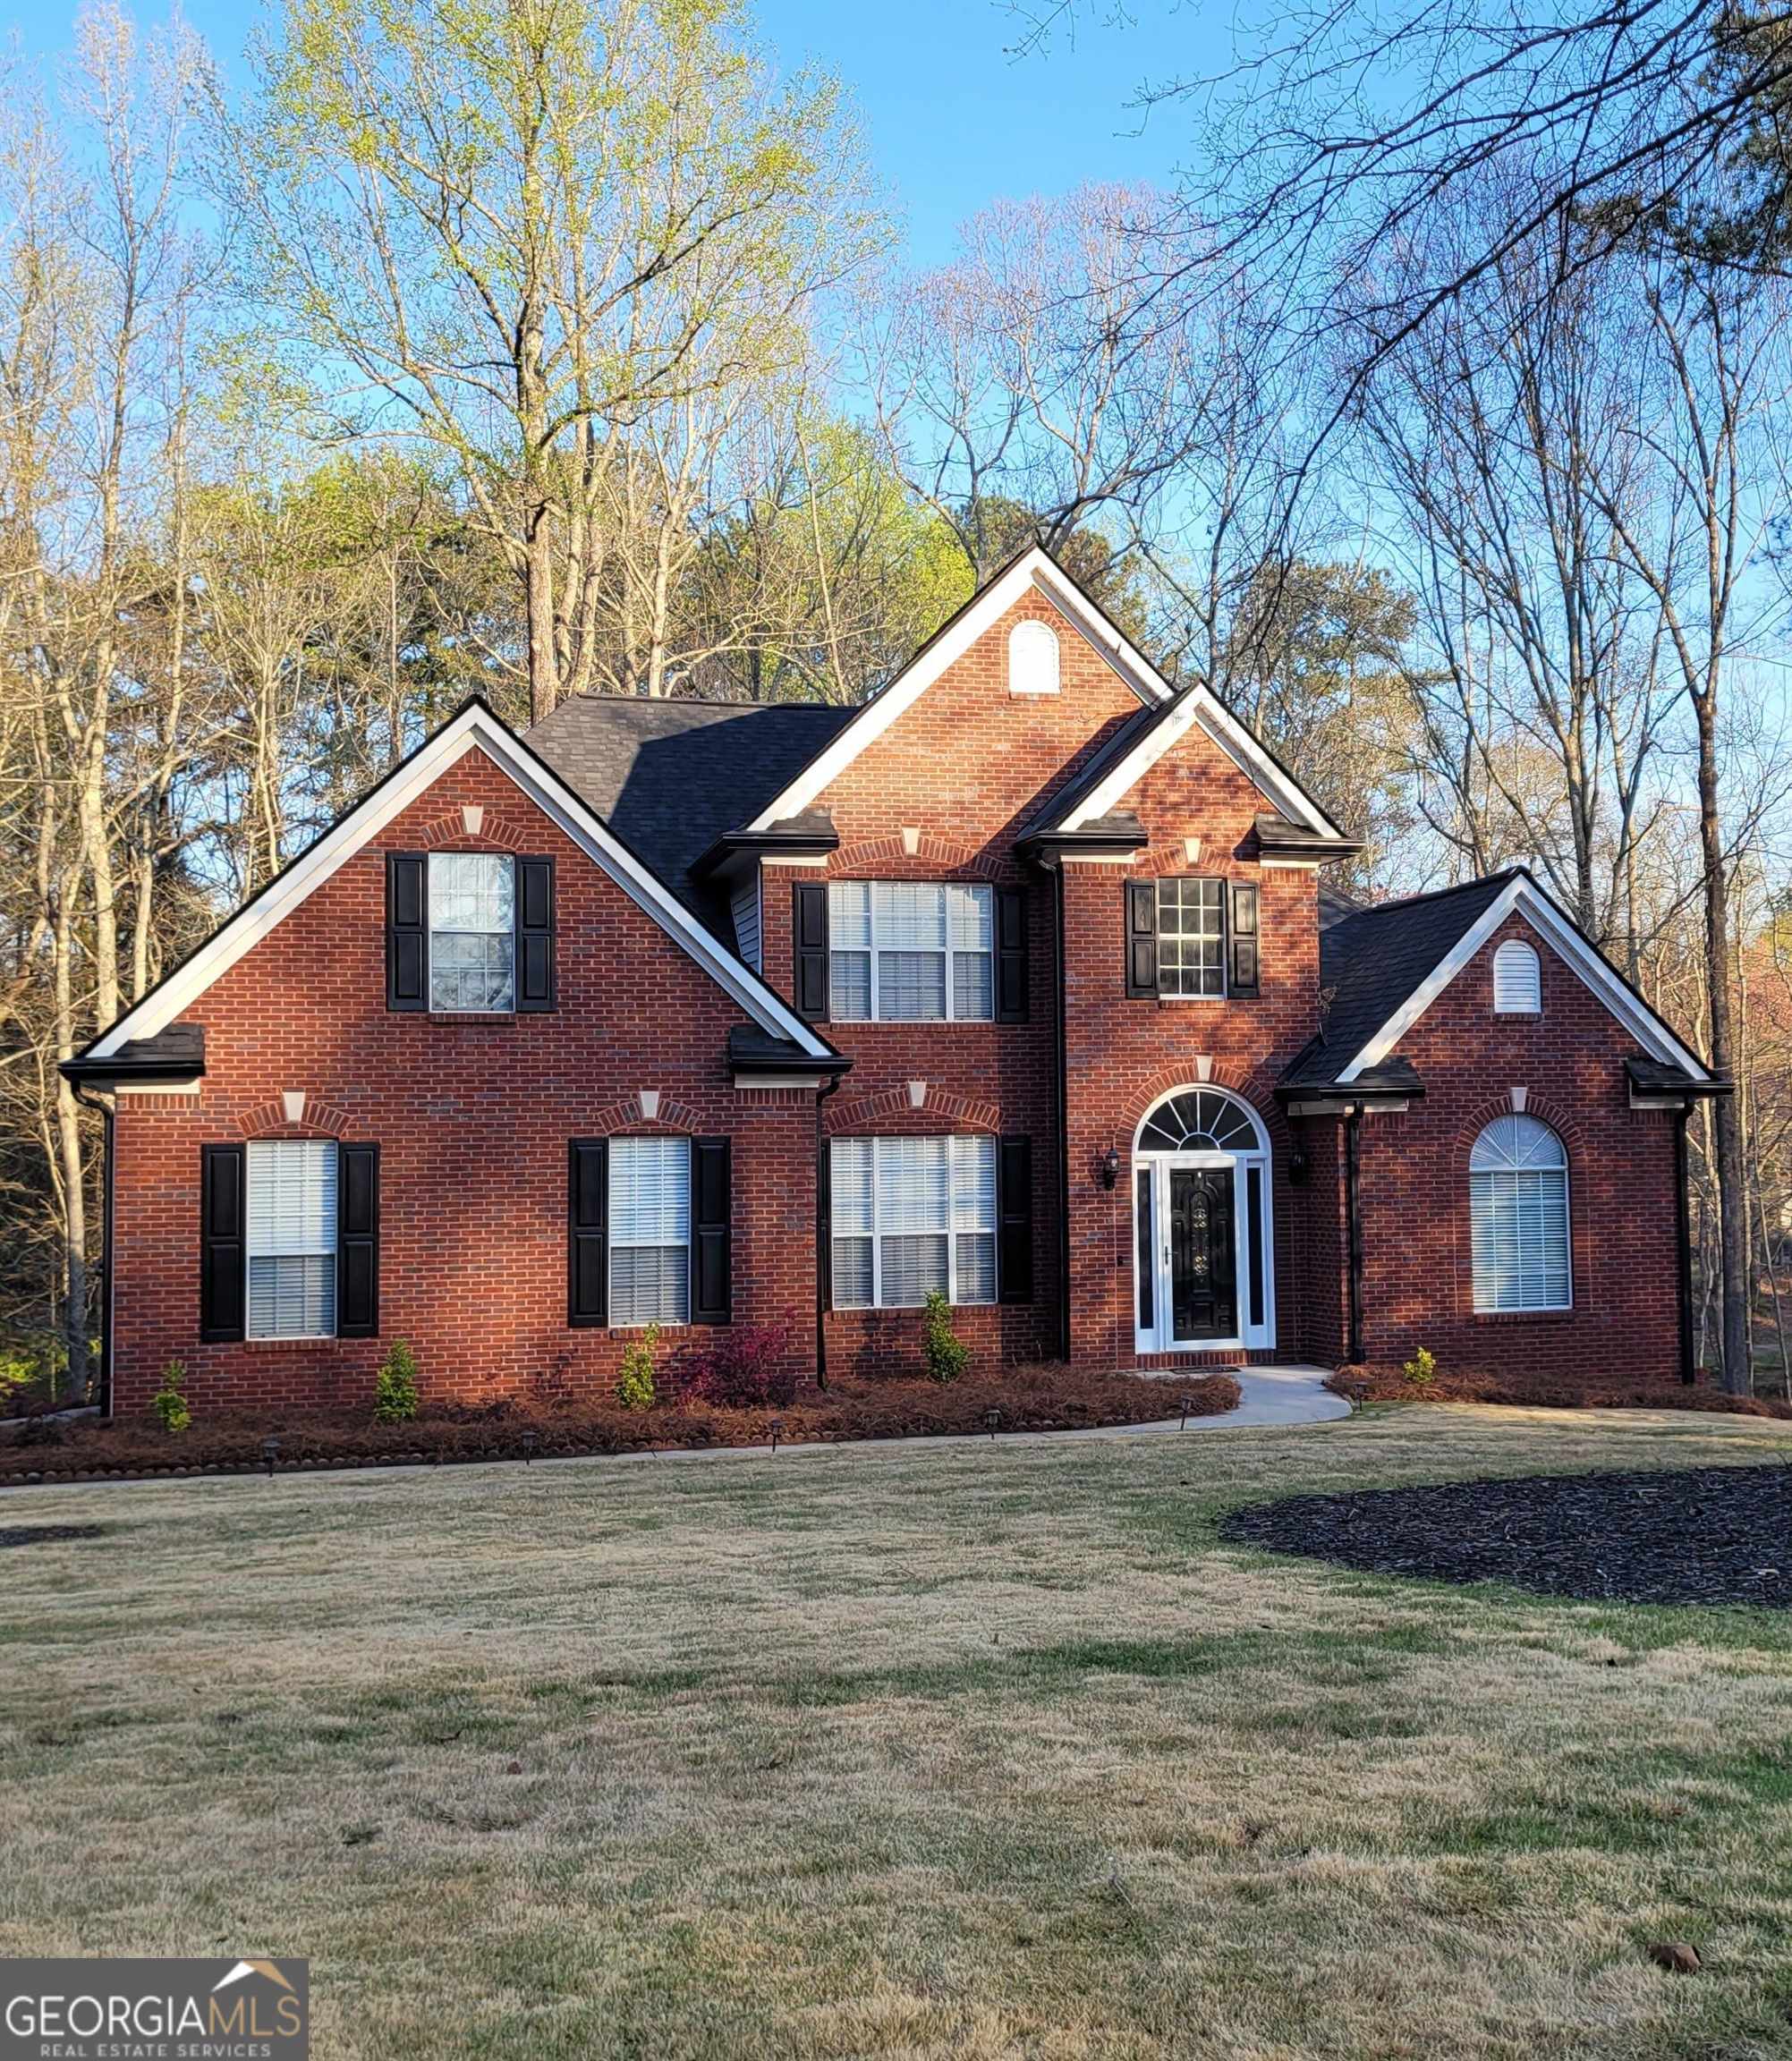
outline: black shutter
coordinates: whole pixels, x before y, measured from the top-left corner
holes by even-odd
[[[370,1337],[378,1335],[379,1192],[379,1148],[371,1144],[343,1145],[338,1148],[338,1274],[336,1292],[336,1332],[341,1337]]]
[[[1032,1211],[1031,1141],[1029,1137],[1003,1137],[998,1143],[998,1192],[999,1301],[1006,1304],[1029,1304],[1033,1300]]]
[[[1157,996],[1158,988],[1157,888],[1154,881],[1125,883],[1125,991],[1128,996]]]
[[[1019,887],[1002,887],[996,894],[995,1015],[998,1022],[1022,1022],[1029,1019],[1028,938],[1027,934],[1028,907],[1025,890]]]
[[[606,1140],[572,1140],[569,1149],[568,1246],[568,1325],[574,1327],[602,1327],[607,1321],[607,1151]]]
[[[691,1299],[692,1322],[702,1324],[726,1324],[731,1321],[731,1156],[728,1138],[693,1139],[692,1142],[692,1234]]]
[[[245,1252],[245,1148],[240,1144],[201,1147],[200,1337],[205,1342],[234,1342],[244,1338]]]
[[[519,1012],[549,1011],[556,1007],[555,895],[554,861],[550,858],[519,858],[516,861],[516,1007]]]
[[[811,1022],[826,1021],[828,1012],[828,935],[827,884],[823,883],[796,883],[794,887],[793,922],[794,956],[794,999],[797,1012]]]
[[[1259,889],[1255,884],[1234,883],[1229,887],[1229,918],[1227,932],[1229,992],[1234,997],[1255,999],[1259,994],[1260,953],[1259,921]]]
[[[388,853],[386,859],[386,1004],[388,1010],[422,1010],[427,1007],[426,967],[425,858],[422,854]]]

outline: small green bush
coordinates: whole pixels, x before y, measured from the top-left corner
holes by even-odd
[[[616,1398],[624,1408],[633,1411],[647,1411],[654,1405],[657,1396],[655,1357],[660,1336],[659,1325],[651,1323],[626,1345],[623,1353],[619,1376],[616,1387]]]
[[[407,1422],[417,1417],[417,1366],[411,1350],[403,1339],[395,1340],[377,1374],[374,1417],[378,1423]]]
[[[959,1378],[965,1371],[969,1362],[969,1349],[954,1332],[950,1306],[945,1295],[938,1290],[930,1292],[926,1299],[925,1359],[928,1376],[943,1386]]]
[[[1437,1370],[1434,1357],[1429,1349],[1421,1347],[1414,1357],[1404,1364],[1403,1371],[1406,1380],[1415,1387],[1429,1388],[1434,1382]]]
[[[170,1361],[165,1368],[160,1386],[153,1399],[153,1407],[165,1430],[172,1434],[184,1433],[191,1422],[191,1408],[184,1393],[186,1369],[179,1359]]]

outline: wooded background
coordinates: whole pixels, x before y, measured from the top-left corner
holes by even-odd
[[[1792,1393],[1781,1302],[1792,1225],[1792,872],[1788,864],[1792,328],[1786,268],[1788,37],[1780,16],[1725,6],[1565,12],[1529,38],[1460,6],[1390,18],[1339,0],[1278,22],[1224,80],[1178,79],[1157,96],[1189,121],[1193,169],[1178,190],[1101,187],[999,203],[965,222],[953,263],[905,272],[846,97],[826,75],[779,72],[744,8],[710,0],[276,0],[238,92],[188,30],[93,6],[72,21],[66,61],[10,70],[0,126],[0,881],[5,920],[0,1073],[0,1390],[36,1399],[87,1387],[98,1327],[98,1124],[55,1071],[473,691],[520,725],[584,692],[854,702],[875,691],[1005,556],[1039,535],[1172,678],[1204,677],[1367,845],[1354,886],[1393,895],[1526,862],[1625,973],[1737,1084],[1693,1120],[1700,1357],[1735,1387]],[[1074,5],[1048,4],[1021,24],[1028,55],[1048,63]]]

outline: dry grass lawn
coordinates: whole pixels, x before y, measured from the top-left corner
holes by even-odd
[[[1215,1513],[1264,1494],[1556,1468],[1792,1459],[1788,1428],[1760,1420],[1563,1417],[1427,1407],[1309,1429],[20,1491],[0,1499],[0,1527],[98,1523],[104,1534],[0,1551],[0,1953],[309,1954],[320,2056],[387,2057],[1737,2057],[1792,2051],[1792,1624],[1782,1615],[1592,1606],[1401,1582],[1218,1546]],[[1672,1976],[1645,1956],[1662,1937],[1695,1942],[1704,1972]]]

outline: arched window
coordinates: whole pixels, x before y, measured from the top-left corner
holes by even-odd
[[[1016,623],[1008,639],[1008,685],[1011,694],[1056,694],[1059,687],[1059,655],[1057,637],[1049,625],[1041,621],[1029,620]]]
[[[1567,1164],[1563,1142],[1552,1130],[1533,1117],[1514,1114],[1495,1119],[1476,1138],[1469,1161],[1474,1306],[1479,1312],[1565,1310],[1572,1306]]]
[[[1202,1150],[1252,1153],[1266,1149],[1253,1114],[1236,1098],[1218,1089],[1189,1089],[1172,1095],[1155,1107],[1142,1127],[1135,1149],[1142,1153]]]
[[[1507,939],[1496,949],[1493,964],[1494,1007],[1499,1014],[1541,1014],[1541,980],[1539,955],[1530,945],[1517,939]]]

